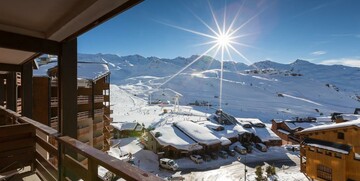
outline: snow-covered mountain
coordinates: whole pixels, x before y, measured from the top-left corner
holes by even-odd
[[[222,109],[238,117],[257,117],[267,121],[273,118],[284,118],[327,115],[333,112],[353,112],[354,108],[360,107],[360,69],[356,68],[337,65],[330,66],[314,64],[303,60],[298,60],[289,64],[282,64],[266,60],[249,65],[230,61],[224,62],[224,72]],[[139,55],[133,55],[120,57],[116,55],[106,54],[79,54],[79,61],[92,61],[108,63],[111,71],[111,82],[124,90],[143,98],[148,99],[150,93],[167,88],[182,94],[180,104],[186,104],[198,102],[211,104],[214,109],[218,106],[220,67],[219,61],[207,56],[201,58],[179,75],[159,88],[157,87],[199,56],[192,56],[188,58],[180,57],[169,59],[150,57],[146,58]],[[205,112],[214,112],[206,107],[194,107]]]

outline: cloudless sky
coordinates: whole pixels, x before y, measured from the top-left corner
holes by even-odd
[[[145,0],[145,1],[81,36],[78,41],[80,53],[109,53],[121,56],[137,54],[147,57],[152,56],[163,58],[174,58],[178,56],[187,57],[196,54],[200,55],[211,47],[211,44],[199,46],[199,44],[210,41],[210,38],[198,35],[175,27],[180,27],[211,35],[213,34],[199,19],[217,31],[216,24],[210,11],[211,7],[217,20],[222,27],[225,18],[226,30],[238,12],[238,16],[230,32],[246,23],[235,35],[247,35],[233,40],[250,46],[241,46],[233,43],[234,48],[252,62],[268,60],[284,63],[292,62],[298,59],[302,59],[317,63],[332,64],[337,63],[355,66],[360,66],[360,0],[226,0]],[[250,64],[235,52],[230,49],[231,56],[225,55],[226,60],[231,59]],[[207,54],[213,57],[214,50]],[[220,59],[219,53],[216,58]]]

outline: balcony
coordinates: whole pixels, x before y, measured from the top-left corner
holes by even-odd
[[[103,116],[104,114],[104,109],[95,109],[94,112],[94,116]]]
[[[97,122],[99,123],[94,123],[93,128],[94,131],[101,131],[102,133],[104,126],[104,122]]]
[[[66,136],[62,136],[54,129],[28,118],[24,117],[0,107],[0,123],[7,123],[0,126],[0,173],[3,175],[11,171],[15,172],[25,167],[30,167],[26,174],[36,174],[42,180],[76,180],[80,179],[87,180],[105,180],[98,176],[98,167],[101,166],[115,174],[126,180],[160,180],[162,179],[150,173],[144,171],[123,161],[115,159],[101,151],[91,147],[75,139]],[[84,164],[80,162],[71,155],[82,155]],[[47,139],[57,143],[52,145]]]
[[[95,95],[94,98],[94,102],[96,103],[100,103],[104,102],[104,96],[102,95]]]

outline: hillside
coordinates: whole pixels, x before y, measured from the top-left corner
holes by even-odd
[[[314,64],[303,60],[298,60],[289,64],[282,64],[270,61],[258,62],[248,66],[242,63],[226,61],[224,65],[223,100],[223,110],[239,117],[257,117],[267,121],[273,118],[288,118],[295,117],[327,115],[333,112],[353,112],[355,107],[360,107],[360,84],[356,81],[360,75],[360,69],[356,68],[336,65],[330,66]],[[126,91],[147,100],[152,92],[157,92],[151,99],[164,99],[160,97],[168,95],[157,93],[165,88],[173,90],[181,94],[180,104],[184,105],[197,102],[212,105],[213,109],[207,107],[195,106],[195,108],[209,113],[214,111],[218,106],[220,62],[209,57],[203,57],[179,75],[157,90],[156,88],[170,77],[197,57],[193,56],[188,58],[180,57],[172,59],[164,59],[153,57],[146,58],[139,55],[134,55],[121,57],[109,54],[79,54],[79,61],[92,61],[108,63],[111,71],[111,82]]]

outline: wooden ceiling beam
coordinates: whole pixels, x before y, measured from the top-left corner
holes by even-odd
[[[22,71],[22,67],[21,65],[9,64],[0,63],[0,71],[4,71],[15,72],[20,72]]]
[[[60,51],[61,43],[55,41],[44,39],[29,36],[25,35],[3,31],[0,30],[0,47],[5,48],[24,51],[45,54],[58,55]]]

